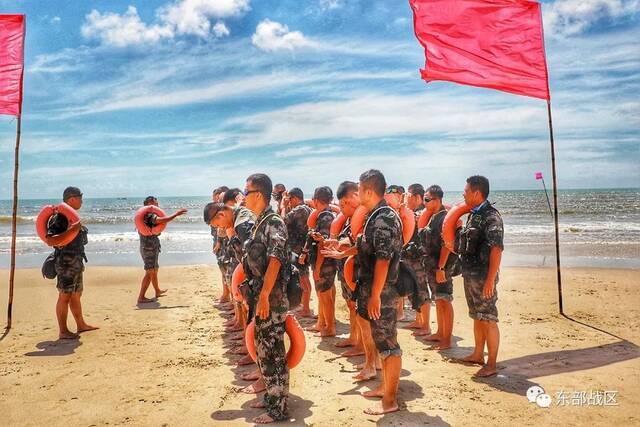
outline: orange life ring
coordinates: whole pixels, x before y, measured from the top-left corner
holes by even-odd
[[[444,219],[442,229],[442,236],[444,244],[450,251],[454,252],[455,233],[456,229],[462,224],[459,221],[460,217],[467,213],[472,209],[466,203],[462,202],[449,210]]]
[[[351,218],[351,232],[353,239],[357,238],[362,231],[365,223],[368,212],[366,208],[362,204],[356,208]]]
[[[425,208],[421,213],[419,217],[418,218],[418,223],[417,225],[419,229],[421,229],[427,226],[431,217],[434,213],[430,210]]]
[[[232,294],[234,299],[241,302],[245,300],[242,294],[239,289],[240,285],[246,278],[243,267],[241,263],[237,265],[232,274]]]
[[[344,278],[348,287],[351,291],[355,291],[356,284],[354,281],[355,257],[356,256],[349,256],[346,260],[344,265],[343,272]]]
[[[318,209],[313,209],[309,216],[307,220],[307,225],[309,229],[315,229],[320,211],[316,210]]]
[[[287,365],[289,369],[295,368],[303,358],[306,348],[306,342],[303,330],[296,318],[293,314],[289,313],[286,318],[285,323],[285,330],[290,339],[291,345],[287,353]],[[245,343],[249,354],[255,362],[257,359],[255,344],[255,318],[247,326],[245,333]]]
[[[343,213],[339,213],[333,221],[330,228],[330,238],[335,239],[336,239],[342,230],[347,218]]]
[[[52,205],[44,206],[38,215],[36,221],[36,232],[43,242],[47,243],[48,222],[51,216],[57,213],[61,214],[66,217],[68,221],[68,226],[80,220],[80,217],[76,210],[64,202],[56,206]],[[75,239],[80,230],[77,230],[73,232],[57,246],[65,246]]]
[[[144,222],[144,217],[149,213],[155,214],[160,217],[165,217],[166,215],[164,211],[158,207],[153,205],[148,205],[140,208],[136,213],[134,219],[135,225],[137,230],[140,234],[144,236],[159,235],[166,227],[166,223],[159,224],[153,227],[147,226]]]
[[[399,210],[399,215],[402,222],[403,230],[402,229],[403,237],[403,243],[406,245],[412,238],[415,230],[416,224],[415,216],[412,210],[405,206],[401,206]]]

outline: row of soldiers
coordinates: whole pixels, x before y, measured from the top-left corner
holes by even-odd
[[[288,312],[294,311],[301,317],[315,317],[310,307],[312,277],[318,300],[317,322],[310,328],[324,338],[336,336],[335,315],[336,277],[350,314],[350,337],[335,344],[340,347],[350,347],[345,356],[364,355],[365,359],[355,381],[366,381],[377,377],[376,368],[382,368],[382,380],[378,387],[366,392],[364,396],[381,398],[380,404],[366,410],[367,414],[378,415],[398,410],[397,393],[403,354],[397,339],[397,320],[404,317],[403,300],[398,288],[398,278],[402,268],[410,268],[418,284],[409,297],[417,319],[407,327],[416,329],[414,334],[434,343],[430,348],[442,350],[450,347],[453,325],[453,276],[462,273],[469,314],[474,320],[475,347],[472,354],[456,361],[482,366],[475,375],[481,377],[495,375],[499,340],[496,285],[503,246],[503,225],[499,212],[488,202],[489,182],[484,176],[473,176],[467,179],[463,196],[471,211],[465,226],[458,229],[454,253],[443,244],[441,233],[447,208],[443,203],[443,190],[435,184],[425,189],[421,184],[413,184],[405,191],[400,185],[389,185],[379,170],[369,170],[360,175],[359,182],[343,181],[334,195],[330,187],[318,187],[309,201],[300,188],[287,190],[280,184],[273,187],[270,178],[263,174],[250,175],[243,191],[222,187],[214,190],[213,201],[204,208],[204,221],[211,226],[215,252],[223,278],[222,303],[233,307],[234,317],[226,323],[240,341],[248,321],[255,318],[258,369],[242,378],[256,381],[245,389],[251,393],[265,391],[264,398],[253,405],[267,410],[254,421],[264,423],[286,419],[289,376],[284,345],[285,319]],[[424,209],[430,212],[429,222],[422,228],[417,227],[407,244],[403,239],[403,223],[397,211],[403,206],[413,210],[416,225]],[[298,277],[303,294],[300,306],[290,306],[287,291],[292,275]],[[243,296],[234,302],[231,287],[233,273],[241,262],[247,279],[239,289]],[[368,212],[361,234],[354,236],[351,229],[351,218],[361,205]],[[355,257],[355,288],[345,276],[345,259]],[[330,232],[338,212],[347,218],[336,236]],[[430,309],[433,302],[436,306],[437,332],[431,333]],[[253,363],[243,344],[236,351],[244,355],[239,364]],[[488,348],[488,359],[485,364],[484,345]],[[316,221],[308,221],[315,208]]]

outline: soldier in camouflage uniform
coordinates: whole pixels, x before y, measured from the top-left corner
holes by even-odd
[[[453,284],[452,277],[457,266],[457,255],[451,253],[444,245],[442,237],[442,230],[443,222],[447,212],[442,203],[443,192],[440,186],[432,185],[427,191],[424,199],[427,207],[432,213],[429,222],[421,235],[424,239],[422,245],[424,249],[424,263],[430,288],[433,289],[436,305],[438,330],[435,334],[427,336],[425,340],[437,342],[437,344],[430,348],[440,350],[450,348],[453,323]]]
[[[306,247],[309,251],[311,266],[313,273],[315,288],[319,301],[318,321],[312,330],[320,332],[321,336],[326,337],[335,336],[336,332],[335,325],[335,278],[337,270],[337,264],[335,259],[324,257],[321,252],[325,239],[329,239],[331,224],[336,216],[329,206],[333,199],[333,193],[331,188],[325,186],[316,188],[313,199],[315,208],[319,212],[315,228],[310,231]]]
[[[498,313],[496,304],[498,296],[495,288],[498,282],[498,275],[503,247],[504,230],[501,215],[487,200],[489,193],[489,181],[484,176],[471,176],[467,181],[463,195],[466,204],[473,207],[462,232],[457,251],[461,256],[464,288],[470,316],[474,321],[474,333],[476,345],[472,354],[462,360],[466,362],[485,365],[474,375],[478,377],[487,377],[497,374],[496,362],[499,344]],[[488,361],[484,364],[484,351],[485,341],[488,349]]]
[[[47,226],[46,244],[55,247],[55,269],[57,276],[57,288],[59,293],[56,308],[60,339],[78,339],[78,334],[87,331],[98,329],[97,327],[87,324],[84,319],[81,304],[81,298],[83,290],[83,276],[85,256],[84,247],[88,242],[87,235],[87,229],[79,221],[70,225],[68,220],[64,215],[57,213],[49,218]],[[67,187],[63,193],[63,201],[75,210],[79,210],[82,205],[82,192],[76,187]],[[69,308],[77,324],[77,333],[70,332],[67,325],[67,319]],[[60,246],[73,232],[78,234],[71,242],[64,246]]]
[[[366,414],[379,415],[398,410],[397,391],[401,366],[402,351],[397,340],[397,306],[400,299],[395,283],[398,277],[400,254],[402,247],[402,224],[399,216],[384,200],[386,183],[381,171],[369,170],[361,175],[358,190],[361,202],[370,212],[363,231],[357,242],[358,275],[357,300],[357,311],[359,316],[369,319],[374,342],[382,360],[383,381],[377,389],[363,394],[368,397],[382,397],[381,405],[365,410]],[[382,267],[385,274],[378,274]]]
[[[224,251],[226,244],[226,234],[221,233],[219,229],[215,227],[211,227],[211,232],[213,243],[213,252],[216,258],[216,262],[220,270],[223,289],[222,295],[218,301],[226,307],[228,303],[232,302],[230,283],[227,283],[226,278],[226,273],[224,259]],[[212,194],[212,202],[222,202],[224,194],[229,188],[226,186],[222,186],[215,189]]]
[[[246,276],[249,281],[250,296],[249,303],[255,313],[255,341],[258,365],[266,388],[263,401],[254,403],[253,407],[264,407],[266,412],[253,420],[257,423],[267,423],[288,419],[287,407],[289,384],[289,374],[284,343],[285,324],[288,308],[288,302],[286,290],[290,272],[290,254],[287,243],[287,228],[281,217],[273,211],[269,204],[273,187],[270,178],[263,174],[254,174],[247,179],[245,190],[245,204],[257,217],[251,238],[245,243],[245,254],[243,258],[243,264]]]
[[[161,247],[158,235],[145,236],[139,233],[140,243],[140,251],[144,264],[145,275],[143,277],[137,303],[146,303],[154,300],[145,297],[147,289],[151,283],[154,288],[156,298],[164,295],[167,291],[160,289],[158,281],[158,270],[159,268],[158,259]],[[146,226],[151,228],[161,224],[170,222],[179,216],[183,215],[188,211],[185,209],[180,209],[175,213],[165,217],[159,217],[155,214],[151,213],[147,213],[143,219]],[[143,203],[145,207],[150,205],[158,206],[158,200],[153,196],[148,196]]]
[[[282,204],[286,207],[282,215],[287,227],[289,248],[292,256],[292,260],[298,269],[300,277],[300,281],[303,291],[301,308],[297,313],[303,317],[312,317],[313,313],[310,307],[311,286],[309,276],[309,261],[308,250],[302,257],[308,233],[308,228],[307,221],[312,209],[304,203],[304,196],[301,189],[295,187],[284,195]]]

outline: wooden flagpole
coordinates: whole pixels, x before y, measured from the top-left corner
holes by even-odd
[[[17,116],[17,125],[15,151],[13,190],[12,226],[11,249],[11,260],[9,280],[9,295],[7,313],[7,331],[11,329],[12,325],[12,312],[15,271],[16,249],[16,238],[17,232],[16,228],[17,222],[18,192],[19,151],[21,135],[21,116]]]

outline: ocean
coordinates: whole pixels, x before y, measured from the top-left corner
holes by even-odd
[[[586,267],[640,268],[640,189],[598,189],[594,190],[559,190],[561,259],[564,266]],[[505,250],[502,261],[504,266],[555,266],[554,232],[553,221],[544,191],[530,190],[526,191],[494,191],[488,198],[502,214],[505,226]],[[134,213],[142,205],[142,198],[86,198],[80,212],[83,222],[89,228],[89,243],[86,248],[89,265],[122,265],[141,266],[138,235],[133,224]],[[189,209],[188,214],[172,222],[161,236],[162,248],[159,265],[202,264],[213,264],[212,243],[209,227],[203,223],[202,210],[205,204],[211,200],[207,197],[161,197],[159,201],[161,208],[170,213],[182,207]],[[43,205],[59,203],[59,200],[30,200],[20,200],[17,246],[17,267],[39,267],[44,259],[51,251],[35,234],[35,219]],[[0,205],[0,268],[8,268],[10,261],[11,217],[11,200],[1,200]],[[445,196],[445,203],[455,204],[463,200],[460,195],[456,198]]]

